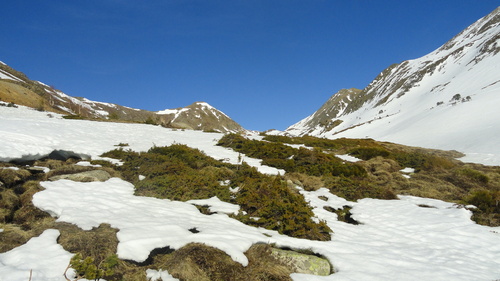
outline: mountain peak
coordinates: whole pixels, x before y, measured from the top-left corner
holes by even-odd
[[[221,132],[240,132],[245,130],[242,127],[225,114],[206,102],[202,102],[198,101],[188,106],[180,108],[163,110],[156,113],[161,116],[162,120],[169,127],[184,129],[188,129],[203,130]]]
[[[500,74],[498,68],[500,58],[500,7],[491,13],[477,21],[436,50],[423,57],[392,65],[383,71],[363,90],[341,90],[334,95],[316,112],[288,128],[285,132],[295,135],[310,135],[331,138],[349,137],[360,138],[369,138],[431,148],[454,149],[464,152],[485,153],[491,151],[491,143],[500,143],[500,125],[497,121],[500,117],[500,112],[496,108],[500,102]]]

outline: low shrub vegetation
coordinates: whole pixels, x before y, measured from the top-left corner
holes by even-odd
[[[324,222],[316,223],[312,220],[314,214],[301,195],[288,187],[284,178],[280,176],[269,176],[261,174],[254,168],[244,163],[238,166],[224,163],[207,156],[199,150],[187,147],[186,145],[175,144],[167,147],[153,147],[148,152],[140,153],[118,149],[103,154],[104,157],[118,158],[124,161],[123,165],[116,168],[126,180],[132,182],[136,187],[136,194],[146,196],[184,201],[195,199],[206,199],[215,196],[224,201],[240,205],[245,214],[242,213],[234,217],[247,224],[262,227],[295,237],[319,240],[329,240],[331,231]],[[240,190],[236,193],[232,193],[229,188]],[[229,182],[229,185],[221,184],[221,182]],[[260,142],[251,145],[261,146]],[[139,175],[144,177],[141,181]]]
[[[51,172],[36,174],[21,166],[16,169],[1,169],[13,165],[0,162],[0,229],[0,252],[5,252],[25,243],[32,237],[40,235],[45,229],[54,228],[61,232],[58,242],[68,251],[76,254],[71,264],[77,271],[79,277],[90,279],[103,278],[107,280],[146,280],[144,272],[147,268],[168,270],[173,276],[182,280],[290,280],[292,269],[272,258],[268,245],[255,245],[246,253],[250,264],[245,268],[221,251],[201,244],[190,244],[178,250],[152,255],[148,266],[117,259],[116,254],[117,241],[116,230],[105,224],[86,232],[74,225],[57,222],[48,214],[34,207],[32,203],[33,194],[43,189],[38,183],[52,176],[96,169],[103,169],[134,184],[138,195],[185,201],[193,199],[204,199],[216,196],[223,201],[239,205],[242,211],[233,217],[249,225],[273,230],[294,237],[318,240],[331,240],[331,231],[325,222],[313,222],[314,213],[294,186],[298,185],[310,191],[325,187],[335,194],[352,201],[364,198],[397,199],[396,194],[412,195],[439,199],[464,205],[474,205],[472,219],[478,223],[491,226],[500,226],[500,168],[464,163],[452,159],[456,154],[378,142],[369,139],[357,140],[343,139],[331,140],[308,137],[264,136],[262,141],[248,139],[240,135],[228,134],[218,143],[250,157],[261,158],[264,164],[285,170],[285,175],[270,176],[262,174],[244,162],[239,165],[228,164],[209,157],[202,152],[179,144],[163,147],[155,147],[140,153],[127,149],[127,144],[120,143],[117,148],[101,156],[122,160],[123,165],[117,166],[102,160],[92,161],[93,164],[102,164],[101,168],[76,166],[71,162],[52,160],[37,161],[35,165],[51,168]],[[356,224],[350,216],[349,207],[338,210],[332,208],[328,211],[337,213],[340,220]],[[346,162],[334,156],[346,153],[363,160],[356,163]],[[399,170],[411,166],[416,172],[404,176]]]

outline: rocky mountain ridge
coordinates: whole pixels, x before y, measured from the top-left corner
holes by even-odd
[[[80,118],[96,120],[145,123],[161,125],[169,128],[188,129],[222,132],[240,132],[244,130],[241,126],[224,113],[204,102],[196,102],[183,108],[171,109],[156,112],[132,108],[116,104],[94,101],[81,97],[72,97],[42,82],[30,80],[27,76],[0,61],[0,100],[9,103],[22,105],[34,108],[41,111],[49,111],[66,115],[72,118]]]
[[[335,94],[317,111],[312,115],[289,127],[286,131],[301,135],[311,133],[316,136],[330,132],[334,134],[351,126],[359,125],[365,121],[378,118],[379,109],[373,116],[367,116],[361,112],[378,107],[385,112],[384,108],[391,103],[395,103],[402,97],[410,92],[414,95],[424,92],[414,93],[421,83],[429,81],[435,82],[441,82],[438,76],[446,73],[447,68],[457,67],[459,69],[452,69],[455,73],[452,78],[456,77],[459,72],[468,71],[480,64],[484,58],[498,59],[496,56],[500,50],[500,31],[499,27],[500,17],[500,7],[490,14],[479,20],[466,29],[432,53],[418,59],[405,61],[401,63],[392,65],[383,71],[363,90],[341,90]],[[361,121],[352,121],[332,131],[325,128],[325,121],[345,121],[346,117],[354,114],[364,117],[357,119]],[[446,83],[438,84],[433,86],[429,92],[441,92],[440,97],[445,95],[449,81]],[[500,80],[494,81],[485,81],[483,87],[492,86]],[[454,93],[449,96],[449,101],[460,100]],[[346,95],[346,91],[350,91],[350,95]],[[497,74],[494,78],[500,78]],[[331,117],[327,120],[325,116]]]
[[[497,105],[500,104],[500,73],[498,69],[500,59],[500,7],[477,21],[436,50],[420,58],[392,65],[383,71],[363,90],[341,90],[330,98],[318,111],[288,128],[285,132],[292,135],[310,135],[331,138],[349,137],[360,138],[370,138],[432,148],[453,149],[483,153],[491,153],[491,144],[500,142],[500,124],[496,121],[500,116]]]

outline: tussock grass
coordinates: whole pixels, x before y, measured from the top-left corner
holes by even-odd
[[[286,179],[291,180],[293,184],[300,186],[306,190],[309,191],[314,191],[320,189],[318,188],[324,187],[324,183],[321,177],[311,176],[302,173],[298,173],[294,172],[296,173],[286,173],[285,176]]]
[[[24,169],[15,170],[13,169],[0,169],[0,181],[7,187],[11,187],[17,184],[21,183],[27,179],[31,176],[30,172]]]
[[[32,224],[27,227],[9,223],[7,224],[0,224],[0,228],[5,230],[0,233],[0,253],[8,251],[13,249],[26,243],[30,239],[34,237],[39,236],[44,231],[49,228],[53,228],[55,223],[55,219],[49,216],[42,219],[38,220]]]
[[[191,243],[175,251],[170,254],[162,255],[155,257],[152,267],[159,269],[167,269],[172,276],[181,280],[187,280],[200,281],[204,280],[257,281],[273,280],[282,281],[291,281],[290,274],[294,272],[294,268],[276,259],[271,253],[271,246],[264,244],[258,244],[254,245],[245,253],[249,261],[248,266],[244,267],[240,264],[232,260],[227,254],[220,250],[198,243]]]

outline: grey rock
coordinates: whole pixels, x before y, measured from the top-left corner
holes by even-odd
[[[84,154],[79,154],[72,151],[60,150],[53,150],[48,156],[49,160],[50,159],[65,161],[69,159],[75,159],[79,160],[84,159],[89,159],[89,156]]]
[[[315,275],[326,276],[332,274],[331,265],[327,259],[323,258],[313,255],[309,254],[305,254],[294,251],[289,250],[285,250],[273,248],[271,252],[272,256],[284,263],[294,268],[296,273],[312,274]]]
[[[53,176],[49,178],[50,181],[54,181],[62,179],[66,179],[79,182],[105,181],[111,178],[111,175],[107,172],[103,170],[91,170],[93,171],[88,171],[79,173]]]

